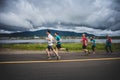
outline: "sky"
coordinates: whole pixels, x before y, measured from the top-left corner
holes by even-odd
[[[119,36],[120,34],[120,0],[0,0],[0,33],[9,33],[25,31],[32,31],[44,29],[51,29],[65,31],[71,31],[79,33],[85,32],[90,33],[97,35],[106,35],[108,34],[112,36]]]

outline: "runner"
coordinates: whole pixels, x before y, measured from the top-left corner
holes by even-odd
[[[107,53],[111,52],[112,54],[112,48],[111,50],[112,44],[112,40],[107,34],[106,39],[107,37],[106,42],[105,48]]]
[[[82,34],[82,41],[81,39],[83,51],[85,52],[85,55],[91,54],[90,53],[89,50],[87,48],[88,43],[88,39],[86,38],[85,34]],[[88,51],[88,54],[87,53]]]
[[[96,42],[94,38],[94,36],[92,36],[90,40],[92,44],[92,46],[91,47],[93,52],[91,53],[95,54]]]
[[[59,37],[59,33],[57,32],[55,33],[56,45],[56,50],[58,53],[58,50],[63,50],[61,51],[66,50],[68,53],[68,49],[66,48],[61,48],[61,46],[62,42],[60,41],[62,41],[60,35]]]
[[[48,41],[48,45],[46,50],[48,57],[48,59],[52,59],[51,58],[50,52],[52,51],[56,54],[57,58],[57,60],[61,58],[60,57],[58,53],[57,53],[53,47],[54,37],[52,36],[50,31],[48,30],[46,33],[48,37],[45,39]]]

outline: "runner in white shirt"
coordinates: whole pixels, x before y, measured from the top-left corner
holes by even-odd
[[[48,42],[48,45],[51,46],[52,46],[54,41],[52,40],[54,39],[52,35],[50,34],[48,34],[48,40],[47,38]]]
[[[56,55],[58,60],[59,58],[60,60],[60,57],[58,53],[57,53],[53,47],[54,38],[51,34],[49,30],[46,32],[46,33],[48,37],[45,39],[48,41],[48,45],[46,51],[48,55],[48,59],[51,59],[50,51],[53,51]]]

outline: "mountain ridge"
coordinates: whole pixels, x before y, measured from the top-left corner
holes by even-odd
[[[9,33],[11,34],[6,33],[0,34],[0,37],[27,37],[38,36],[42,36],[40,37],[46,36],[46,32],[48,29],[42,29],[44,30],[30,31],[19,32],[13,33]],[[58,32],[60,36],[77,36],[75,37],[80,36],[84,33],[78,33],[70,31],[62,31],[49,29],[50,30],[52,35],[54,35],[55,32]],[[85,32],[86,35],[89,36],[95,36],[93,34],[89,34]]]

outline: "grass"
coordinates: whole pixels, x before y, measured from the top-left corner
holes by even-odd
[[[0,46],[1,50],[3,48],[15,49],[24,50],[40,50],[41,51],[46,49],[47,45],[48,44],[43,43],[45,44],[34,44],[30,43],[32,44],[1,44]],[[64,43],[63,42],[62,47],[67,48],[71,51],[81,51],[82,49],[82,44],[78,43]],[[120,51],[120,43],[116,43],[112,44],[112,49],[115,51]],[[97,43],[96,50],[101,51],[101,50],[105,50],[105,44],[101,43],[99,43],[98,45]],[[91,45],[88,45],[88,49],[91,49]]]

